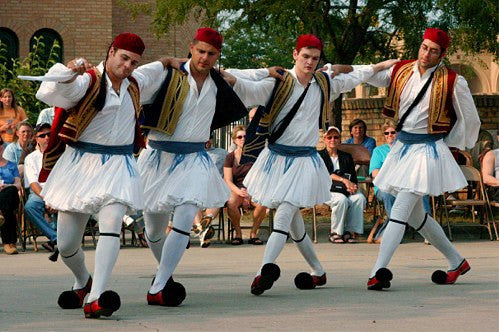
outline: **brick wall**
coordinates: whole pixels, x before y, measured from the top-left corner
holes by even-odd
[[[2,0],[0,12],[0,26],[12,30],[17,36],[19,40],[19,55],[23,59],[29,51],[29,43],[31,38],[36,31],[43,28],[49,28],[55,30],[61,37],[63,41],[63,60],[66,62],[78,56],[83,56],[96,65],[105,58],[106,51],[114,36],[123,32],[133,32],[141,36],[144,40],[146,47],[142,63],[146,63],[165,55],[184,57],[188,54],[188,46],[199,24],[193,18],[183,25],[172,28],[170,33],[164,35],[159,38],[155,35],[150,26],[151,18],[140,14],[136,20],[132,20],[129,11],[118,6],[116,0]],[[155,0],[149,0],[152,4]]]
[[[359,118],[365,121],[367,125],[367,131],[368,135],[376,139],[377,145],[383,145],[385,142],[382,132],[382,126],[384,121],[384,117],[381,112],[384,102],[384,98],[364,98],[362,99],[347,99],[343,101],[342,106],[343,110],[342,117],[342,141],[350,137],[348,127],[350,122],[355,118]],[[473,98],[482,122],[481,128],[487,130],[496,130],[499,125],[499,95],[474,95]]]

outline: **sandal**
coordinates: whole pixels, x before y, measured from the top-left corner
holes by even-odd
[[[145,238],[145,237],[144,233],[139,233],[138,235],[137,233],[138,241],[141,247],[145,248],[149,248],[147,241]]]
[[[329,241],[332,243],[343,243],[345,242],[340,235],[336,234],[337,233],[332,233],[329,238]]]
[[[263,241],[258,238],[259,237],[253,237],[255,238],[251,238],[248,240],[248,244],[257,245],[263,245]]]
[[[234,238],[231,242],[231,245],[235,246],[240,245],[244,244],[243,243],[243,239],[239,237]]]
[[[342,238],[343,242],[348,243],[354,243],[358,242],[356,240],[350,232],[346,232],[343,236]]]

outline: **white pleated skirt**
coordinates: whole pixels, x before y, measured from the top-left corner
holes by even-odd
[[[277,208],[281,203],[286,202],[298,207],[312,207],[317,204],[322,204],[330,199],[331,178],[322,159],[318,154],[312,157],[295,157],[291,164],[287,157],[276,154],[265,147],[248,173],[243,183],[252,197],[252,201],[256,202],[269,208]]]
[[[176,206],[187,203],[196,205],[201,209],[223,207],[230,195],[230,191],[210,157],[204,152],[178,155],[154,149],[148,146],[139,156],[138,165],[144,189],[144,211],[151,213],[165,213],[173,210]]]
[[[395,142],[373,183],[380,189],[395,195],[401,191],[407,191],[422,195],[438,196],[445,192],[452,192],[463,187],[467,184],[466,180],[449,149],[442,139],[435,142],[435,149],[429,144],[414,144],[407,146],[399,141]]]
[[[68,145],[65,151],[56,163],[45,184],[42,191],[46,204],[50,207],[60,211],[75,212],[90,214],[96,214],[103,206],[114,203],[119,203],[127,206],[130,213],[143,208],[142,191],[142,186],[136,161],[131,155],[112,155],[107,159],[100,154],[88,153],[81,154]]]

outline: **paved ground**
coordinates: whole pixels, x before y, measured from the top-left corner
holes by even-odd
[[[293,244],[288,243],[278,261],[282,271],[281,277],[271,290],[259,297],[249,294],[249,286],[259,265],[264,248],[246,245],[239,247],[216,244],[206,250],[195,246],[187,251],[175,274],[175,279],[183,283],[187,290],[187,298],[180,307],[172,308],[147,306],[145,296],[154,273],[155,263],[149,249],[131,248],[122,249],[109,288],[119,292],[123,307],[110,318],[95,320],[84,319],[82,310],[60,310],[56,303],[58,294],[72,285],[71,277],[62,262],[52,263],[47,259],[48,254],[29,251],[16,256],[0,256],[0,331],[134,331],[267,330],[354,331],[361,330],[390,331],[394,330],[485,331],[497,330],[499,313],[499,260],[498,255],[499,241],[457,241],[456,246],[468,259],[473,269],[452,287],[431,284],[430,277],[434,269],[446,268],[446,262],[433,247],[417,242],[405,243],[400,246],[390,266],[395,276],[392,286],[388,291],[380,292],[367,291],[364,287],[379,246],[364,243],[336,245],[325,242],[325,235],[316,246],[320,258],[328,274],[328,286],[309,291],[300,291],[294,287],[293,277],[307,267]],[[89,268],[93,269],[94,249],[85,251]]]

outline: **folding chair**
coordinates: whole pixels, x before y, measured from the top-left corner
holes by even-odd
[[[498,236],[497,227],[492,217],[487,200],[481,175],[479,171],[472,166],[462,165],[460,167],[468,183],[467,187],[464,188],[468,197],[465,199],[456,198],[458,199],[448,200],[445,194],[442,196],[443,200],[443,206],[445,214],[447,226],[449,231],[449,238],[453,240],[448,215],[448,208],[452,207],[463,206],[467,207],[471,209],[472,221],[476,222],[475,212],[476,208],[480,207],[480,221],[479,225],[486,227],[491,241],[493,238],[491,227],[492,222],[495,231],[496,239]],[[485,219],[486,224],[482,223]]]

